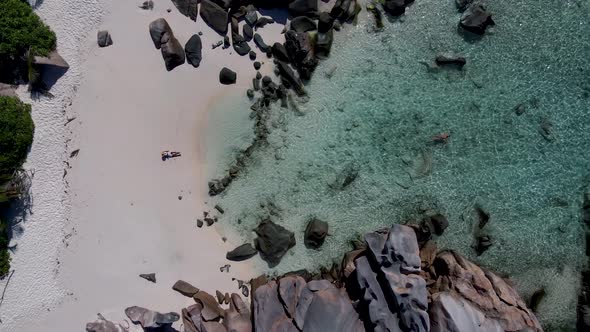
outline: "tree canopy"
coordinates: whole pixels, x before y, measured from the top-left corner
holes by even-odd
[[[10,176],[24,162],[30,146],[33,140],[34,124],[31,117],[31,106],[22,102],[18,98],[12,97],[0,96],[0,176]]]
[[[46,55],[55,48],[56,40],[55,34],[39,18],[28,4],[20,0],[0,0],[0,33],[0,57],[5,58],[12,58],[21,56],[30,48],[33,53],[37,55]]]

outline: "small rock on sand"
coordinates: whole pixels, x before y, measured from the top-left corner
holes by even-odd
[[[182,280],[178,280],[172,287],[172,289],[188,297],[192,297],[199,292],[199,289],[195,287],[187,282]]]
[[[150,273],[146,274],[140,274],[139,277],[140,277],[154,283],[156,283],[156,277],[155,273]]]
[[[224,67],[220,72],[219,76],[219,80],[221,84],[228,85],[235,84],[237,76],[236,72],[233,71],[226,67]]]

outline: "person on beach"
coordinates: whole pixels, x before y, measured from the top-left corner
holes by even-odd
[[[162,161],[166,161],[168,159],[176,157],[180,157],[182,153],[174,151],[171,152],[167,150],[166,151],[162,151],[161,155]]]

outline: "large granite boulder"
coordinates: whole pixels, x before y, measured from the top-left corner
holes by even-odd
[[[219,34],[224,35],[227,33],[228,23],[229,18],[227,10],[223,8],[215,3],[209,0],[203,0],[200,7],[200,14],[203,20]]]
[[[261,258],[267,262],[270,267],[275,267],[286,253],[291,248],[296,244],[294,233],[277,224],[273,223],[270,219],[262,221],[254,231],[258,236],[255,240],[256,247],[260,253]]]
[[[195,302],[201,305],[200,314],[203,321],[217,321],[225,315],[224,310],[220,307],[218,302],[214,296],[204,291],[200,291],[193,296]]]
[[[318,249],[322,246],[328,234],[329,227],[327,222],[320,220],[316,218],[312,218],[308,223],[305,231],[304,238],[304,243],[307,248]]]
[[[150,23],[149,28],[150,35],[156,49],[160,49],[162,44],[164,35],[167,34],[172,34],[172,30],[167,22],[164,18],[160,18],[155,20]]]
[[[226,259],[230,260],[231,261],[241,261],[246,260],[256,255],[258,252],[250,243],[246,243],[237,247],[231,251],[226,254]]]
[[[200,63],[202,59],[202,44],[200,36],[195,33],[187,42],[185,45],[185,51],[187,62],[194,67],[199,67]]]
[[[288,53],[286,49],[282,43],[276,42],[275,42],[271,48],[272,54],[274,58],[280,61],[287,62],[291,61],[290,60]]]
[[[285,33],[285,47],[293,64],[299,73],[301,78],[305,80],[309,80],[318,63],[318,61],[315,55],[312,37],[307,33],[298,33],[292,30],[290,30]]]
[[[150,23],[149,27],[150,35],[154,44],[157,49],[161,49],[162,56],[164,60],[166,68],[169,72],[185,62],[185,53],[181,45],[174,35],[170,27],[164,18],[160,18]]]
[[[472,324],[482,324],[489,327],[489,332],[499,325],[503,331],[542,331],[539,322],[514,289],[501,278],[489,271],[483,269],[454,252],[450,251],[442,251],[436,258],[433,264],[435,272],[438,277],[435,285],[431,291],[434,295],[432,299],[438,299],[436,310],[430,312],[434,320],[432,326],[468,326]],[[449,329],[437,329],[436,331],[464,331]],[[463,303],[470,303],[471,307],[464,306],[460,307]]]
[[[279,298],[278,287],[277,282],[273,280],[257,288],[253,295],[252,305],[253,309],[254,332],[297,332],[298,330],[293,323],[292,318],[287,315]]]
[[[99,314],[98,320],[86,324],[86,332],[128,332],[128,329],[119,324],[116,324],[110,321],[106,320],[103,316]]]
[[[226,328],[229,332],[252,332],[252,326],[251,315],[249,307],[238,294],[233,293],[230,298],[229,309],[225,311],[225,317],[223,323]]]
[[[61,77],[69,70],[69,65],[61,56],[58,52],[54,50],[46,56],[35,56],[33,59],[33,66],[40,75],[39,79],[48,90],[57,82],[57,80]]]
[[[284,332],[308,331],[313,332],[328,331],[351,332],[364,331],[363,325],[350,300],[343,289],[339,289],[326,280],[317,280],[306,283],[302,277],[290,275],[280,278],[278,282],[273,280],[257,288],[253,296],[254,320],[255,331],[269,331]]]
[[[485,32],[487,27],[495,24],[492,18],[492,14],[487,10],[483,4],[477,3],[473,3],[465,12],[461,18],[459,24],[460,28],[475,34],[478,35],[483,35]]]
[[[318,32],[321,33],[326,33],[332,29],[334,20],[331,15],[327,12],[321,12],[318,17]]]
[[[179,11],[181,13],[186,16],[190,18],[191,20],[196,21],[197,15],[197,10],[198,0],[172,0],[173,3]]]
[[[419,274],[421,270],[421,262],[418,245],[414,231],[410,227],[394,224],[391,228],[369,233],[364,237],[367,244],[367,252],[370,264],[378,279],[388,283],[384,293],[389,303],[396,303],[392,308],[399,319],[401,328],[416,331],[429,331],[429,319],[426,310],[428,306],[426,282]],[[379,292],[374,289],[370,292]]]
[[[267,53],[271,51],[271,47],[267,45],[264,41],[262,36],[260,34],[256,33],[254,35],[254,41],[257,46],[262,52]]]
[[[135,324],[139,324],[144,329],[152,329],[159,328],[165,326],[169,326],[180,318],[179,314],[174,312],[165,313],[165,314],[154,311],[149,310],[141,307],[136,306],[132,306],[125,309],[125,313],[130,320]]]
[[[250,26],[246,24],[246,25],[243,26],[243,36],[246,42],[252,40],[253,36],[254,36],[254,32],[251,26]]]

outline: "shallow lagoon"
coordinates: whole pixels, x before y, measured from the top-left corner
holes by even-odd
[[[583,192],[590,183],[588,159],[590,136],[590,3],[586,1],[488,1],[496,24],[481,40],[466,40],[456,31],[460,15],[452,1],[419,0],[408,8],[405,16],[397,20],[386,19],[384,30],[376,31],[372,15],[363,10],[356,25],[337,33],[330,58],[320,63],[308,87],[309,101],[298,106],[300,110],[273,108],[268,146],[255,152],[246,170],[218,200],[227,211],[222,220],[245,239],[255,238],[251,231],[265,215],[295,232],[298,243],[275,270],[279,272],[304,268],[313,269],[340,259],[353,237],[387,224],[416,220],[429,211],[438,211],[447,216],[451,225],[438,241],[439,247],[455,249],[479,263],[512,278],[525,298],[543,286],[548,296],[540,305],[538,315],[548,331],[573,326],[579,274],[585,263],[583,230],[579,218]],[[249,144],[252,122],[245,116],[249,111],[242,97],[216,107],[225,115],[211,117],[211,128],[225,124],[210,142],[219,174],[227,168],[233,155]],[[331,235],[320,252],[304,248],[302,235],[307,221],[312,215],[330,223]],[[483,231],[492,237],[493,246],[478,257],[472,247],[477,205],[488,211],[491,220]],[[466,56],[467,64],[462,71],[429,68],[436,55],[448,51]],[[357,178],[345,188],[338,188],[338,178],[349,169],[358,170]],[[443,133],[451,134],[447,144],[434,144],[431,137]],[[520,104],[524,112],[519,116],[515,110]]]

